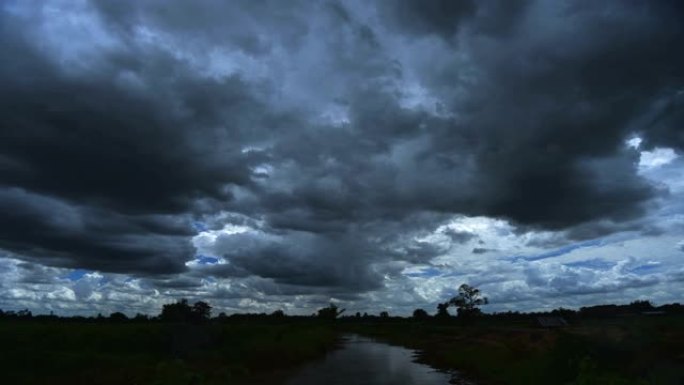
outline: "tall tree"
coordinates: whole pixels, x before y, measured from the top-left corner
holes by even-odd
[[[192,311],[194,318],[200,321],[207,320],[211,317],[211,311],[212,307],[207,303],[202,301],[198,301],[192,306]]]
[[[479,306],[488,304],[488,297],[483,297],[479,289],[473,287],[463,283],[459,288],[458,295],[449,300],[448,304],[456,307],[458,316],[460,317],[467,318],[481,313]]]

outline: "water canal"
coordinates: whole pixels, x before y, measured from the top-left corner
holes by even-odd
[[[323,359],[305,367],[288,381],[286,385],[347,385],[351,384],[364,385],[446,385],[452,383],[467,384],[456,380],[455,375],[438,371],[428,366],[414,362],[416,352],[408,349],[378,342],[362,337],[354,335],[349,335],[344,338],[343,347],[330,353]]]

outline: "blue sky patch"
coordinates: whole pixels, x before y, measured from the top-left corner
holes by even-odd
[[[194,229],[199,232],[203,232],[209,230],[208,226],[204,223],[199,221],[192,221],[192,224],[191,224],[193,228]]]
[[[587,268],[597,270],[608,270],[614,267],[616,264],[615,262],[607,261],[599,258],[590,259],[574,262],[567,263],[563,264],[564,266],[571,267]]]
[[[601,240],[593,240],[589,241],[581,242],[566,246],[550,251],[535,255],[522,255],[514,256],[512,260],[516,262],[520,260],[529,261],[535,261],[553,258],[561,256],[569,253],[573,251],[578,249],[591,247],[604,245],[604,242]]]
[[[416,278],[429,278],[441,275],[441,273],[440,269],[433,267],[427,267],[417,272],[409,273],[405,274],[405,276]]]
[[[63,277],[71,281],[76,281],[80,280],[83,276],[89,273],[91,273],[91,271],[80,269],[76,269],[74,270]]]
[[[642,274],[649,274],[653,272],[661,267],[661,263],[648,263],[646,264],[637,266],[628,270],[631,272],[639,275]]]
[[[197,263],[201,265],[208,265],[217,264],[219,261],[219,259],[215,257],[208,256],[202,255],[198,255],[196,259]]]

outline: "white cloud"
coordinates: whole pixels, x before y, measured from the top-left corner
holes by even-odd
[[[640,154],[639,167],[644,170],[661,167],[670,163],[677,159],[678,157],[677,153],[671,148],[656,148],[651,151],[642,151]]]

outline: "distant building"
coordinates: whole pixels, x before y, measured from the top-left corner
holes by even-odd
[[[564,318],[560,317],[537,317],[537,322],[538,326],[545,328],[557,328],[567,326],[567,322]]]

